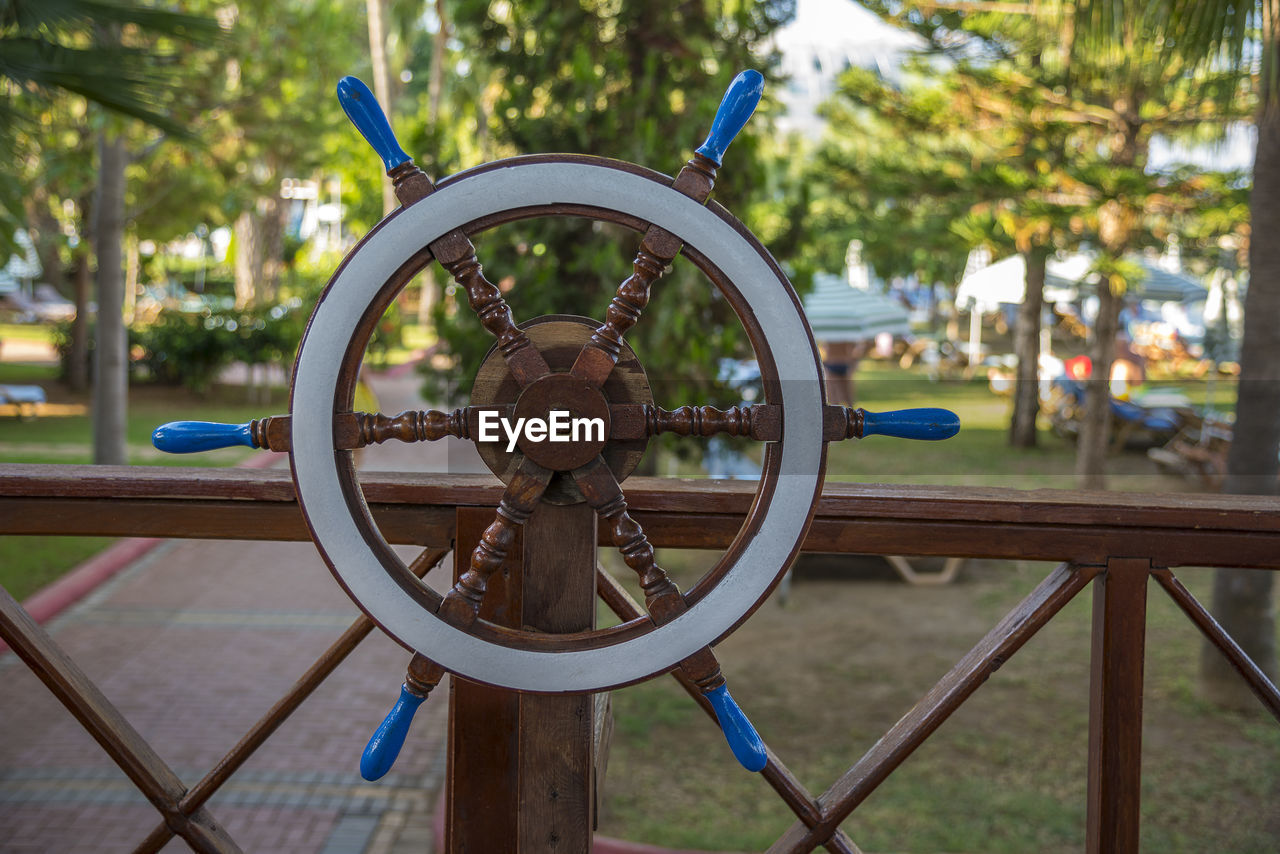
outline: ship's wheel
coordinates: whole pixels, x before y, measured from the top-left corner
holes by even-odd
[[[737,627],[770,593],[798,550],[821,492],[828,442],[875,433],[927,439],[947,438],[959,428],[954,414],[936,409],[877,414],[825,404],[819,355],[799,300],[779,265],[743,225],[709,197],[726,147],[752,114],[761,94],[761,75],[744,71],[731,84],[706,141],[674,179],[629,163],[575,155],[528,156],[491,163],[434,184],[399,147],[381,110],[362,82],[346,77],[337,88],[346,112],[383,160],[402,205],[374,228],[343,261],[315,306],[296,360],[290,414],[234,426],[179,421],[156,430],[157,447],[182,452],[239,443],[289,451],[298,498],[319,550],[345,591],[385,632],[416,653],[399,701],[366,750],[361,770],[372,779],[384,774],[399,751],[413,711],[446,672],[502,688],[548,693],[605,691],[681,667],[711,701],[736,757],[752,771],[765,766],[764,744],[728,692],[712,647]],[[506,488],[494,517],[455,585],[442,593],[421,582],[385,542],[365,503],[350,451],[375,441],[432,441],[447,435],[470,439]],[[489,577],[504,561],[518,531],[540,502],[590,504],[644,591],[647,616],[607,628],[557,635],[498,626],[479,617]],[[650,438],[665,432],[694,437],[741,436],[763,443],[763,464],[754,502],[737,536],[711,570],[682,593],[661,568],[641,526],[630,515],[621,485],[637,464]],[[451,412],[411,412],[392,416],[352,412],[357,373],[372,331],[392,300],[417,272],[436,261],[454,278],[496,343],[476,378],[471,406]],[[732,306],[747,334],[762,376],[763,402],[721,410],[701,405],[665,410],[654,403],[642,366],[623,337],[642,317],[653,284],[678,254],[692,262]],[[633,272],[619,287],[602,321],[556,315],[516,325],[499,289],[485,278],[470,240],[476,233],[516,220],[549,216],[587,217],[632,228],[642,234]]]

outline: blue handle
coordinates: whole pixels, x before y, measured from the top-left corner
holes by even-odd
[[[944,440],[956,435],[960,428],[960,420],[954,412],[940,408],[920,408],[878,413],[863,411],[863,436],[880,435],[919,440]]]
[[[385,775],[392,767],[402,748],[415,713],[426,697],[411,693],[407,685],[402,685],[400,697],[371,738],[361,756],[360,767],[361,776],[368,781],[376,781]]]
[[[743,767],[752,772],[758,772],[766,766],[768,760],[764,743],[747,717],[729,693],[725,683],[705,694],[711,703],[724,735],[735,757]]]
[[[259,447],[252,437],[251,430],[252,422],[241,424],[232,424],[196,421],[181,421],[168,423],[156,428],[152,435],[153,446],[166,453],[181,454],[198,452],[241,445],[253,448]]]
[[[713,121],[710,132],[705,142],[695,151],[720,166],[725,151],[745,125],[757,106],[763,91],[763,76],[755,70],[747,70],[738,74],[727,89]]]
[[[381,158],[388,172],[394,168],[412,159],[400,146],[385,114],[373,94],[363,82],[354,76],[346,76],[340,80],[337,86],[337,96],[346,115]]]

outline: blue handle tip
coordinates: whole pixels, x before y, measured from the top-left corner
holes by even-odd
[[[743,767],[752,772],[760,772],[767,764],[768,758],[764,743],[747,717],[729,693],[726,685],[722,684],[705,695],[711,703],[724,735],[735,757]]]
[[[706,140],[696,151],[719,167],[722,163],[724,152],[742,129],[756,108],[763,93],[763,76],[756,70],[746,70],[737,75],[728,88],[713,120],[710,132]]]
[[[345,113],[382,160],[388,172],[412,159],[400,146],[385,114],[373,94],[364,82],[353,76],[345,76],[337,83],[337,96]]]
[[[881,435],[908,439],[932,441],[944,440],[955,436],[960,430],[959,416],[949,410],[940,408],[920,408],[878,413],[863,411],[862,436]]]
[[[252,448],[259,447],[252,435],[252,422],[236,424],[196,421],[181,421],[167,423],[155,429],[152,435],[153,446],[163,452],[175,454],[193,453],[241,445]]]
[[[389,772],[401,751],[415,713],[425,698],[411,692],[407,685],[402,685],[400,695],[392,709],[370,739],[361,757],[360,772],[364,779],[371,782],[379,779]]]

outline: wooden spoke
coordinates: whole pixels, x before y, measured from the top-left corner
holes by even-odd
[[[498,341],[498,347],[518,384],[523,388],[550,372],[545,360],[533,345],[526,333],[516,326],[509,308],[497,287],[485,277],[471,241],[458,229],[433,243],[428,247],[440,263],[466,292],[469,304],[484,326]]]
[[[597,457],[592,462],[573,471],[573,477],[586,500],[609,525],[609,533],[614,545],[621,552],[626,563],[638,575],[645,598],[645,606],[655,624],[662,625],[685,611],[687,606],[677,586],[657,564],[653,547],[641,527],[629,514],[624,494],[614,475],[601,458]]]
[[[623,336],[634,326],[649,301],[651,285],[659,278],[681,250],[683,242],[679,237],[652,224],[643,237],[633,264],[633,273],[621,283],[605,314],[605,322],[598,327],[580,353],[572,369],[574,374],[598,386],[603,385],[619,358]],[[702,154],[696,154],[684,166],[672,185],[674,189],[700,203],[705,203],[712,191],[718,167],[716,163]]]
[[[393,440],[405,442],[435,441],[447,436],[468,439],[472,436],[471,424],[479,415],[471,407],[446,412],[434,410],[405,411],[393,416],[376,413],[353,412],[339,413],[334,416],[335,450],[352,450]],[[248,442],[227,440],[218,447],[238,444],[279,452],[291,451],[291,417],[287,415],[273,415],[238,426],[247,433]],[[237,425],[203,425],[197,422],[176,422],[165,427],[189,426],[192,430],[204,426],[214,429],[229,428]]]
[[[486,590],[489,576],[501,567],[515,541],[517,531],[528,520],[554,472],[525,459],[510,480],[497,509],[495,519],[483,533],[480,543],[472,552],[469,569],[463,573],[443,600],[437,614],[454,625],[465,628],[475,622]]]
[[[781,409],[771,405],[737,406],[722,410],[709,406],[684,406],[674,410],[646,404],[611,405],[611,438],[617,440],[629,440],[670,433],[682,436],[710,437],[715,435],[744,436],[760,441],[778,441],[781,437]]]
[[[499,349],[520,386],[524,387],[550,372],[546,363],[523,331],[516,326],[509,308],[497,287],[485,277],[473,244],[461,229],[455,229],[429,245],[429,251],[466,293],[470,307],[476,313],[485,329],[498,339]],[[436,191],[435,185],[425,173],[410,161],[388,171],[399,201],[406,207]]]

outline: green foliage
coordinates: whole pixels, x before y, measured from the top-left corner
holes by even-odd
[[[133,341],[139,353],[136,364],[152,380],[163,384],[181,385],[197,393],[206,392],[222,368],[237,361],[250,365],[290,363],[300,341],[306,314],[299,300],[290,304],[242,310],[212,310],[202,313],[191,313],[171,310],[162,311],[157,318],[132,330]]]
[[[101,2],[97,0],[9,0],[0,6],[0,156],[9,180],[0,181],[0,254],[8,254],[13,231],[27,219],[22,203],[34,187],[32,173],[22,170],[50,144],[48,113],[57,110],[70,93],[116,114],[136,119],[173,137],[190,137],[189,126],[173,109],[184,98],[175,74],[182,49],[194,43],[216,43],[220,30],[212,18],[132,3]]]
[[[1147,151],[1153,134],[1178,135],[1213,122],[1219,126],[1248,114],[1247,91],[1232,72],[1196,66],[1162,55],[1163,35],[1159,15],[1129,12],[1132,42],[1124,53],[1067,38],[1051,23],[1070,11],[1054,3],[1038,4],[1039,14],[923,10],[924,4],[871,1],[866,4],[890,21],[921,35],[926,51],[901,84],[891,84],[870,71],[855,68],[842,75],[837,95],[826,107],[831,132],[819,151],[812,179],[827,191],[820,202],[846,223],[846,235],[864,240],[864,254],[882,274],[920,273],[936,279],[940,260],[950,267],[949,282],[958,279],[965,250],[984,243],[1002,254],[1038,246],[1067,249],[1088,241],[1116,259],[1128,251],[1162,243],[1172,233],[1192,232],[1203,246],[1240,225],[1222,214],[1238,215],[1242,202],[1237,176],[1208,176],[1186,170],[1158,174],[1147,169]]]
[[[691,4],[669,0],[648,4],[554,2],[499,4],[470,0],[453,7],[458,37],[473,47],[470,75],[486,82],[492,105],[485,131],[492,135],[493,154],[569,151],[630,160],[673,175],[704,138],[724,90],[733,76],[746,67],[769,72],[758,51],[767,35],[794,11],[789,3],[714,2]],[[576,219],[522,221],[476,242],[492,279],[509,287],[506,297],[518,319],[565,312],[600,319],[618,284],[630,274],[638,236],[623,228]],[[746,352],[738,321],[713,286],[685,259],[677,259],[671,271],[655,284],[651,304],[629,337],[656,385],[678,399],[695,377],[714,376],[717,357]],[[464,294],[450,292],[433,311],[443,350],[457,358],[457,369],[447,378],[430,378],[433,398],[454,390],[464,394],[491,341],[467,308]],[[730,149],[716,186],[716,198],[732,210],[747,211],[764,196],[767,183],[761,149],[769,107],[765,106]]]

